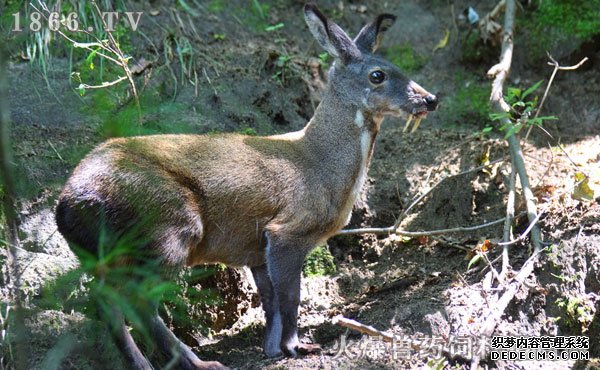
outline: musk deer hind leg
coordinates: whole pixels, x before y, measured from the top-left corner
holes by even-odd
[[[189,370],[205,369],[208,370],[224,370],[229,368],[216,361],[203,361],[197,357],[195,353],[185,344],[178,339],[175,335],[166,325],[158,313],[158,302],[155,301],[149,304],[152,309],[148,322],[148,331],[153,341],[163,356],[163,358],[170,359],[170,363],[174,364],[174,369]],[[162,260],[161,273],[163,279],[173,279],[184,264],[184,259],[185,255],[180,253],[179,255],[171,256],[171,260]],[[170,246],[172,250],[184,251],[187,239],[182,232],[176,237],[167,238],[163,239],[163,243]]]
[[[153,368],[150,363],[145,357],[139,349],[125,323],[124,317],[119,309],[113,308],[111,311],[111,317],[106,320],[110,332],[120,352],[122,353],[129,368],[133,370],[152,370]]]
[[[225,370],[229,368],[216,361],[203,361],[198,358],[189,347],[179,340],[167,327],[156,311],[150,321],[150,333],[162,353],[166,356],[179,358],[177,364],[174,368],[185,370],[196,370],[200,369],[213,370]]]
[[[313,344],[308,344],[300,343],[298,339],[297,327],[298,315],[298,309],[300,301],[300,293],[301,273],[303,264],[305,257],[312,247],[312,245],[303,245],[303,243],[293,239],[279,238],[270,236],[267,248],[267,262],[268,276],[270,277],[275,295],[279,305],[279,311],[281,319],[281,348],[285,354],[292,357],[296,357],[298,353],[303,354],[313,353],[320,351],[320,346]]]

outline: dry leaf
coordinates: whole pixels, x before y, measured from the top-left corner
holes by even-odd
[[[594,200],[595,196],[593,191],[589,185],[589,179],[586,175],[581,172],[576,172],[574,175],[576,183],[578,183],[574,190],[572,194],[572,198],[577,200],[588,201]]]
[[[148,61],[144,58],[143,57],[138,60],[136,60],[130,69],[131,73],[135,75],[142,73],[142,72],[152,64],[152,62]]]
[[[552,197],[556,191],[556,186],[549,184],[545,184],[538,186],[533,189],[533,193],[537,200],[540,202],[544,201],[544,200]]]
[[[478,246],[479,250],[484,253],[489,251],[493,246],[490,241],[486,239]]]
[[[446,47],[449,40],[450,31],[447,29],[445,29],[443,38],[439,41],[437,45],[434,47],[432,52],[434,52],[439,49],[445,48]]]

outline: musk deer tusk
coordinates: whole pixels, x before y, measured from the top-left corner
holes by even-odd
[[[410,114],[406,122],[405,126],[403,130],[403,133],[407,132],[408,129],[412,120],[413,120],[414,116],[413,114]]]
[[[417,117],[415,121],[414,125],[411,131],[411,133],[414,133],[418,128],[422,120],[422,117]]]

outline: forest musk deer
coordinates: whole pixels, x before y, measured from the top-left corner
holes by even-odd
[[[98,253],[99,248],[109,249],[124,239],[135,248],[120,260],[121,264],[134,265],[147,258],[158,260],[157,269],[167,271],[182,267],[220,262],[231,266],[250,266],[258,289],[266,319],[264,350],[269,358],[283,354],[291,356],[317,349],[318,346],[298,342],[297,325],[301,274],[304,258],[313,247],[324,242],[347,224],[356,198],[363,185],[371,158],[375,139],[385,115],[409,114],[422,117],[437,107],[437,98],[406,77],[391,63],[373,54],[380,42],[382,35],[396,19],[393,15],[383,14],[364,27],[353,41],[337,24],[329,20],[312,3],[304,7],[306,24],[318,42],[335,60],[329,72],[329,85],[312,118],[301,131],[266,137],[254,137],[231,134],[217,135],[160,135],[112,139],[96,148],[77,166],[60,196],[56,214],[59,230],[76,250]],[[155,311],[145,324],[158,348],[168,356],[175,352],[179,355],[179,367],[186,369],[222,367],[218,362],[203,362],[170,332]],[[137,369],[148,369],[152,366],[135,344],[119,312],[115,312],[109,325],[117,344],[131,366]]]

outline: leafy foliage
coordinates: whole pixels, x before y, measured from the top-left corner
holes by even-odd
[[[336,272],[336,266],[333,257],[326,246],[319,246],[310,252],[305,261],[303,268],[304,275],[309,276],[319,276],[328,275],[332,274]]]
[[[577,46],[577,41],[588,41],[600,35],[600,0],[542,0],[534,2],[537,6],[533,12],[522,13],[522,18],[519,22],[524,28],[526,33],[530,35],[525,41],[528,52],[534,61],[546,59],[546,51],[551,50],[556,46],[561,44]]]
[[[585,297],[569,296],[565,298],[559,298],[556,303],[558,307],[564,310],[566,317],[566,321],[568,325],[574,328],[581,329],[582,332],[586,332],[593,321],[594,315],[593,303],[591,302]]]
[[[410,45],[406,44],[392,46],[386,49],[384,53],[386,58],[391,62],[397,66],[404,72],[409,73],[417,71],[423,67],[426,62],[426,58],[415,51]]]
[[[489,102],[490,89],[489,85],[464,74],[459,72],[456,77],[457,84],[461,87],[446,98],[445,104],[440,105],[438,113],[443,117],[442,120],[452,125],[460,125],[474,123],[482,126],[489,118],[490,109]]]
[[[558,118],[554,116],[535,116],[538,100],[537,96],[532,99],[527,99],[533,92],[539,88],[543,80],[524,90],[514,87],[509,87],[505,99],[511,108],[510,112],[496,113],[490,113],[490,118],[495,121],[505,121],[499,128],[501,131],[505,131],[505,138],[518,133],[523,127],[536,126],[541,126],[545,121],[552,120],[557,120]]]
[[[550,26],[562,33],[575,36],[585,40],[594,36],[600,34],[600,0],[546,0],[540,1],[539,8],[532,18],[535,26],[538,30],[542,32]]]

